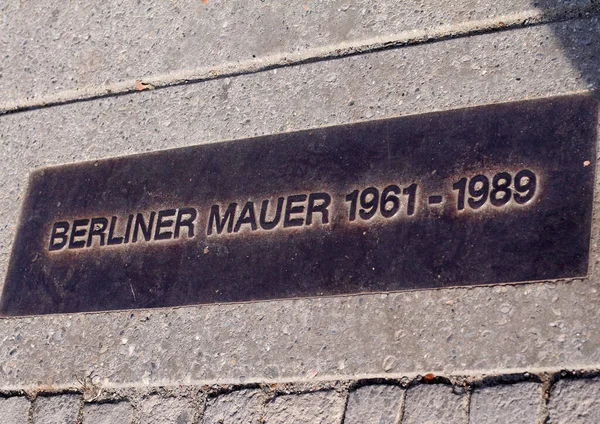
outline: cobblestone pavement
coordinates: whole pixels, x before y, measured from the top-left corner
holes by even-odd
[[[600,374],[595,372],[564,371],[557,373],[496,375],[479,377],[446,377],[429,374],[411,379],[379,379],[309,383],[305,382],[239,386],[187,386],[143,388],[104,389],[82,381],[82,386],[65,392],[5,392],[0,400],[0,414],[3,424],[50,424],[79,423],[88,424],[121,423],[141,424],[168,423],[178,424],[195,423],[330,423],[334,424],[367,423],[389,424],[422,423],[501,423],[522,424],[545,423],[600,423]]]

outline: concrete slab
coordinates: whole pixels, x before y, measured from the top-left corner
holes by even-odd
[[[541,408],[542,392],[540,383],[530,382],[522,382],[518,383],[479,388],[475,389],[471,395],[469,423],[476,424],[476,423],[485,424],[489,423],[504,424],[527,424],[536,422],[540,413]]]
[[[140,403],[140,416],[139,421],[146,424],[190,424],[194,422],[197,414],[192,399],[184,397],[179,398],[173,397],[167,397],[159,395],[150,395],[142,399]]]
[[[201,424],[227,424],[231,423],[250,424],[259,424],[264,411],[263,410],[265,398],[264,393],[258,389],[253,390],[239,390],[229,393],[224,394],[208,399],[201,420]]]
[[[0,415],[2,418],[2,422],[6,424],[20,424],[28,421],[31,404],[27,398],[23,396],[14,396],[16,397],[0,398]]]
[[[64,394],[66,395],[48,396],[38,396],[33,403],[32,420],[33,424],[63,424],[77,421],[83,402],[82,397],[76,394]]]
[[[386,385],[367,385],[350,392],[344,416],[344,424],[374,423],[379,424],[393,424],[397,423],[401,415],[404,397],[404,391],[400,386]]]
[[[599,403],[600,395],[600,379],[596,378],[568,379],[558,381],[552,389],[550,400],[548,404],[549,419],[549,423],[555,424],[568,422],[569,423],[580,424],[596,422],[600,419],[600,407]]]
[[[342,420],[345,403],[345,397],[334,391],[325,391],[302,394],[277,396],[274,400],[266,404],[263,422],[270,424],[282,424],[293,422],[300,424],[309,424],[313,423],[324,424],[337,424]]]
[[[152,1],[114,0],[98,5],[82,1],[50,0],[33,6],[22,2],[0,2],[0,103],[45,97],[67,90],[134,80],[160,74],[168,77],[169,73],[200,68],[207,70],[227,63],[256,62],[273,55],[295,54],[345,43],[351,45],[398,38],[409,39],[428,31],[456,32],[456,25],[483,26],[543,19],[547,15],[575,7],[587,7],[589,2],[582,0],[532,2],[528,0],[504,0],[500,2],[477,0],[430,1],[425,3],[415,0],[400,2],[385,0],[355,2],[312,0],[291,5],[259,1],[206,1],[179,0],[168,2]]]
[[[417,385],[407,390],[406,394],[404,412],[401,422],[404,424],[415,424],[419,423],[428,424],[442,423],[455,424],[461,424],[468,421],[467,400],[466,392],[456,387],[441,385]]]
[[[83,423],[88,424],[106,424],[119,423],[128,424],[132,423],[133,417],[133,408],[127,401],[122,401],[124,402],[96,404],[85,404],[83,408]]]
[[[594,222],[592,273],[590,279],[486,288],[452,289],[403,293],[128,312],[4,319],[0,321],[0,357],[5,358],[0,367],[0,389],[40,386],[69,387],[88,376],[106,387],[221,382],[239,383],[413,375],[430,371],[448,375],[524,370],[597,367],[600,362],[598,294],[598,227]],[[0,116],[0,143],[3,166],[0,195],[0,275],[4,275],[28,172],[36,167],[299,129],[497,102],[585,91],[598,85],[600,26],[596,17],[470,37],[219,80]]]

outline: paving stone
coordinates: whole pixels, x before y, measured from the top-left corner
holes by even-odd
[[[401,411],[402,399],[404,390],[400,386],[384,385],[371,385],[361,387],[350,393],[346,409],[344,424],[361,424],[365,423],[380,424],[395,424]]]
[[[251,424],[260,423],[260,419],[262,412],[262,406],[264,395],[262,391],[258,390],[239,390],[208,399],[201,421],[204,424]]]
[[[23,424],[27,423],[29,414],[30,404],[29,400],[22,396],[14,396],[16,397],[0,398],[0,422],[3,424]]]
[[[344,400],[342,396],[334,391],[322,391],[305,394],[285,395],[276,397],[272,402],[267,403],[264,420],[265,424],[286,424],[290,423],[301,424],[338,424],[342,418],[344,406]]]
[[[413,30],[428,30],[460,23],[496,17],[499,22],[505,14],[524,13],[523,19],[537,11],[530,0],[505,0],[498,2],[483,0],[431,0],[427,2],[408,0],[400,2],[389,0],[319,0],[287,4],[253,0],[250,6],[245,0],[213,1],[180,0],[167,2],[156,0],[110,0],[99,4],[78,0],[73,3],[44,2],[33,8],[20,1],[0,2],[0,103],[13,99],[52,94],[62,90],[114,82],[198,67],[209,67],[286,52],[292,53],[342,42],[349,42]],[[577,4],[586,4],[585,0],[548,0],[541,2],[546,10]]]
[[[84,404],[83,415],[83,424],[128,424],[132,422],[133,416],[133,406],[128,402],[123,401],[116,403],[88,404]]]
[[[141,403],[140,424],[187,424],[193,422],[195,415],[194,407],[190,398],[182,397],[180,398],[166,397],[158,395],[152,395],[142,399]]]
[[[593,424],[600,423],[600,378],[592,378],[590,379],[569,379],[559,380],[551,390],[548,405],[549,419],[548,423],[553,424]]]
[[[406,395],[402,424],[464,424],[468,421],[466,406],[466,394],[464,390],[460,388],[441,384],[423,384],[408,388]]]
[[[540,406],[542,401],[541,384],[530,382],[524,382],[513,384],[499,385],[488,387],[478,388],[474,390],[471,396],[469,422],[473,424],[531,424],[537,422]]]
[[[81,395],[69,394],[64,395],[48,396],[40,396],[36,398],[33,404],[33,424],[70,424],[76,422],[81,407],[82,399]]]

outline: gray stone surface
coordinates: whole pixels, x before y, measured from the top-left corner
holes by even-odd
[[[82,396],[73,394],[64,394],[66,395],[48,396],[38,396],[33,403],[33,424],[71,424],[77,421],[79,412],[83,401]]]
[[[279,396],[265,406],[264,424],[286,424],[290,423],[301,424],[338,424],[341,420],[343,415],[345,400],[340,394],[335,391],[320,391],[311,393]]]
[[[382,385],[367,385],[359,388],[349,394],[344,420],[344,424],[362,424],[366,423],[379,424],[396,424],[400,417],[404,390],[400,386]]]
[[[550,395],[548,404],[549,424],[560,424],[564,423],[573,424],[590,424],[600,422],[600,378],[592,379],[566,379],[558,381],[552,389]]]
[[[0,416],[2,424],[24,424],[28,421],[30,406],[30,402],[24,396],[14,396],[16,397],[0,398]]]
[[[133,418],[133,407],[129,402],[121,401],[123,402],[112,403],[90,404],[85,404],[83,410],[83,424],[128,424],[132,422]]]
[[[0,103],[21,98],[54,94],[62,90],[116,82],[200,67],[209,69],[225,62],[235,63],[281,53],[291,53],[388,35],[406,31],[409,38],[413,30],[425,31],[464,22],[489,19],[495,23],[508,20],[506,15],[516,15],[523,21],[550,9],[587,4],[586,0],[548,0],[534,4],[527,0],[506,0],[491,2],[486,0],[420,1],[361,0],[357,2],[314,0],[292,4],[257,1],[174,0],[169,2],[155,1],[111,0],[100,5],[80,0],[72,1],[49,0],[34,6],[18,1],[0,1]]]
[[[150,395],[142,399],[140,403],[140,416],[139,420],[141,424],[189,424],[193,423],[196,416],[196,412],[191,398],[183,397],[177,398],[158,395]]]
[[[466,392],[458,387],[449,386],[437,384],[433,385],[428,385],[425,384],[412,387],[407,390],[405,400],[404,413],[402,419],[402,424],[463,424],[468,421]]]
[[[55,107],[0,117],[0,144],[5,176],[0,197],[0,216],[7,217],[0,231],[0,274],[4,274],[27,173],[37,167],[218,141],[374,119],[535,97],[563,94],[587,89],[589,84],[598,84],[597,70],[600,52],[600,26],[596,18],[471,37],[295,67],[291,67],[250,75]]]
[[[532,424],[538,422],[538,418],[542,401],[542,396],[541,385],[537,383],[525,382],[521,383],[494,386],[475,389],[471,395],[469,421],[472,424]]]
[[[261,422],[260,420],[263,412],[263,405],[265,398],[264,392],[258,390],[240,390],[229,393],[220,395],[207,400],[206,407],[200,422],[204,424],[257,424]]]
[[[309,299],[112,313],[63,315],[0,320],[0,389],[46,386],[61,388],[76,386],[77,378],[92,376],[105,386],[263,382],[410,375],[428,370],[450,374],[568,368],[573,364],[590,369],[600,365],[598,266],[598,226],[594,224],[591,278],[567,282],[479,287],[316,299]],[[600,26],[596,17],[504,31],[224,79],[0,116],[0,158],[3,164],[0,181],[0,275],[4,276],[28,173],[36,167],[302,129],[504,101],[571,93],[598,86],[600,59]]]

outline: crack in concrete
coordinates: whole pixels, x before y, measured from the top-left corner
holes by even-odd
[[[296,53],[283,53],[235,63],[225,63],[216,67],[199,68],[140,78],[107,85],[86,87],[69,90],[56,94],[21,100],[0,104],[0,115],[42,108],[134,93],[142,91],[158,89],[264,72],[276,69],[342,58],[398,48],[478,35],[534,26],[600,15],[600,0],[591,0],[590,5],[565,7],[548,11],[535,9],[523,12],[481,20],[466,22],[450,26],[444,26],[431,30],[412,30],[393,35],[310,49]]]

